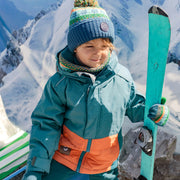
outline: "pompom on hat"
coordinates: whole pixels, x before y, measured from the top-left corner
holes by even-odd
[[[72,9],[69,23],[69,27],[68,36],[67,38],[69,50],[72,52],[80,45],[91,40],[99,38],[109,38],[112,43],[113,43],[114,39],[114,27],[112,22],[108,16],[105,10],[99,6],[97,0],[75,0],[74,3],[74,8]]]

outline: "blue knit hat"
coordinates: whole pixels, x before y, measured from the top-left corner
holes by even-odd
[[[80,45],[91,40],[99,38],[109,38],[112,43],[113,43],[114,39],[114,27],[112,22],[108,16],[105,10],[101,8],[98,4],[97,0],[75,0],[74,3],[74,7],[71,12],[70,20],[69,24],[68,41],[68,46],[70,51],[73,52]]]

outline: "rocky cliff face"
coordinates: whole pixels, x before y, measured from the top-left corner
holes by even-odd
[[[175,151],[177,138],[174,136],[162,131],[163,130],[159,130],[157,136],[156,153],[154,171],[154,180],[178,180],[180,176],[180,155],[174,154]],[[134,142],[140,130],[140,128],[135,128],[137,129],[132,129],[125,135],[124,140],[124,145],[121,151],[121,154],[119,164],[120,180],[133,180],[133,177],[138,177],[140,173],[141,159],[141,150],[139,146],[140,145],[135,144]]]

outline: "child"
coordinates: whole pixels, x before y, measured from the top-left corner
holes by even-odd
[[[132,122],[136,122],[143,121],[145,100],[143,96],[137,93],[131,76],[127,69],[118,63],[117,57],[113,51],[114,33],[114,28],[112,23],[104,9],[100,8],[96,0],[89,1],[81,0],[74,2],[74,7],[71,13],[67,47],[60,51],[57,56],[57,72],[48,80],[41,98],[32,115],[32,127],[30,143],[30,151],[26,173],[23,180],[33,180],[37,179],[50,180],[70,180],[81,179],[85,180],[118,179],[118,159],[123,142],[121,132],[124,116],[128,116]],[[150,110],[149,118],[157,120],[161,116],[160,126],[166,123],[168,115],[168,109],[163,105],[156,104]]]

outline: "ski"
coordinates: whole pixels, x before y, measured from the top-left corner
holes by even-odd
[[[167,60],[168,51],[169,47],[171,30],[168,15],[160,8],[156,6],[152,6],[148,11],[149,23],[149,36],[148,59],[147,71],[146,94],[145,112],[144,119],[144,126],[141,131],[138,138],[139,143],[142,150],[141,159],[141,168],[140,175],[137,180],[152,180],[153,178],[154,162],[155,158],[156,144],[157,131],[158,127],[153,121],[148,118],[148,112],[150,107],[156,103],[161,104],[161,99],[164,79],[165,71]]]

